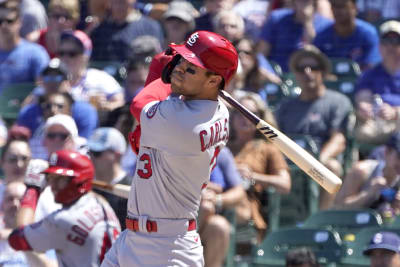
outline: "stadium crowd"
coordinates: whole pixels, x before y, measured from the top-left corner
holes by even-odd
[[[56,211],[73,205],[79,211],[79,203],[103,209],[107,240],[86,241],[87,233],[83,228],[71,242],[101,252],[97,262],[89,266],[100,266],[105,253],[120,231],[124,230],[128,201],[90,186],[93,179],[111,184],[131,185],[136,166],[135,148],[130,146],[130,136],[137,124],[129,109],[132,100],[146,84],[161,75],[148,72],[153,58],[167,48],[170,43],[183,44],[190,34],[198,30],[214,31],[231,41],[239,54],[239,68],[227,90],[245,107],[289,136],[342,179],[343,185],[337,194],[329,194],[317,186],[274,146],[259,133],[254,125],[230,107],[230,140],[219,156],[209,184],[203,191],[197,227],[203,243],[206,267],[228,266],[232,262],[251,265],[254,248],[267,242],[269,235],[284,226],[301,229],[310,215],[325,211],[352,211],[356,214],[366,212],[378,217],[380,227],[393,227],[380,235],[378,227],[365,244],[364,259],[371,259],[371,266],[399,266],[400,259],[400,214],[400,0],[171,0],[0,0],[0,266],[76,266],[70,256],[62,254],[62,241],[37,243],[40,238],[28,230],[28,247],[42,253],[14,251],[12,230],[34,222],[33,229]],[[81,194],[72,197],[62,196],[62,186],[55,181],[51,166],[64,163],[52,163],[52,154],[76,164],[75,156],[75,152],[87,166],[81,166],[84,182]],[[319,254],[301,250],[284,254],[292,259],[287,266],[317,266]],[[357,230],[341,235],[343,241],[352,242],[363,227],[359,226]],[[379,249],[393,252],[393,263],[383,263]],[[41,184],[29,178],[44,170],[47,183]],[[311,258],[309,265],[301,263],[300,257]],[[96,242],[107,242],[102,248],[95,247]]]

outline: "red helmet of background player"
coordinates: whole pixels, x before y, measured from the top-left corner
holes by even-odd
[[[95,173],[94,171],[94,167],[90,159],[86,156],[74,151],[65,150],[61,150],[51,154],[49,160],[49,168],[43,171],[43,173],[50,174],[54,174],[71,177],[72,178],[69,184],[64,189],[59,191],[55,196],[55,202],[67,205],[76,200],[92,189],[92,181]]]
[[[184,58],[195,65],[213,72],[220,75],[224,78],[225,86],[232,79],[236,72],[238,64],[238,55],[236,50],[232,44],[224,37],[215,33],[206,31],[198,31],[191,34],[184,45],[175,45],[173,44],[169,45],[171,48]]]

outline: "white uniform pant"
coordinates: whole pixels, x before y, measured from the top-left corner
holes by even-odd
[[[135,232],[128,230],[123,231],[107,253],[102,263],[101,267],[143,267],[141,266],[152,267],[179,266],[204,267],[203,248],[199,235],[196,230],[183,232],[176,235],[165,235],[157,233]]]

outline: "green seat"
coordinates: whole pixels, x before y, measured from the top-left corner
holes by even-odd
[[[392,228],[400,229],[400,216],[396,216],[393,222],[390,226]]]
[[[332,67],[332,74],[333,74],[339,78],[344,77],[349,77],[356,78],[361,74],[361,70],[359,64],[351,59],[347,58],[330,58],[331,63]]]
[[[346,77],[344,78],[339,78],[336,80],[332,81],[330,80],[324,81],[325,86],[329,89],[337,91],[342,93],[349,97],[352,102],[354,102],[355,85],[357,80],[357,78],[353,77]]]
[[[317,227],[321,228],[332,229],[338,232],[343,240],[349,239],[348,235],[354,235],[363,228],[375,226],[373,227],[381,226],[383,222],[381,217],[379,213],[374,210],[370,209],[357,209],[355,210],[329,210],[319,211],[313,214],[304,221],[303,227],[308,228],[313,228]]]
[[[16,119],[21,108],[21,105],[24,100],[31,92],[36,85],[33,83],[20,83],[16,84],[11,84],[5,87],[2,92],[0,96],[0,115],[5,121],[10,126]]]
[[[289,92],[286,87],[278,84],[272,83],[268,83],[262,90],[264,91],[267,97],[267,100],[269,108],[273,111],[275,110],[278,105],[284,98],[289,96]]]
[[[280,216],[279,227],[295,226],[303,223],[304,220],[319,210],[319,200],[320,188],[318,184],[306,174],[306,173],[293,163],[288,161],[292,184],[290,193],[286,195],[281,195],[280,208]],[[318,149],[317,145],[310,135],[288,135],[289,137],[303,148],[309,152],[315,157],[318,157]]]
[[[252,253],[252,262],[253,266],[285,266],[285,259],[287,252],[291,249],[304,246],[310,248],[315,254],[319,262],[324,265],[339,262],[344,252],[341,240],[338,233],[334,231],[323,229],[313,228],[315,229],[288,228],[269,233],[262,244],[253,248]]]
[[[362,229],[355,235],[353,240],[344,242],[346,247],[346,250],[344,256],[341,260],[340,265],[342,267],[351,267],[366,266],[370,266],[370,262],[369,258],[363,255],[363,251],[368,245],[371,239],[376,232],[383,231],[387,231],[394,232],[400,235],[400,229],[389,228],[385,227],[367,227]]]
[[[287,73],[284,73],[282,76],[282,87],[284,91],[289,93],[290,96],[295,97],[301,94],[301,89],[297,84],[294,74],[290,72]]]

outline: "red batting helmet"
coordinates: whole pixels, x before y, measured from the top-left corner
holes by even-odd
[[[181,45],[168,45],[184,58],[190,62],[200,67],[211,71],[220,75],[224,78],[225,84],[228,84],[236,72],[238,64],[238,55],[236,50],[232,44],[224,37],[215,33],[206,31],[197,31],[190,35],[185,44]]]
[[[62,190],[55,195],[55,202],[66,205],[71,203],[86,193],[91,190],[93,177],[94,177],[94,167],[90,159],[86,156],[74,151],[65,150],[61,150],[51,154],[49,160],[49,168],[48,168],[42,172],[50,175],[50,173],[64,176],[68,176],[72,178],[70,183]]]

